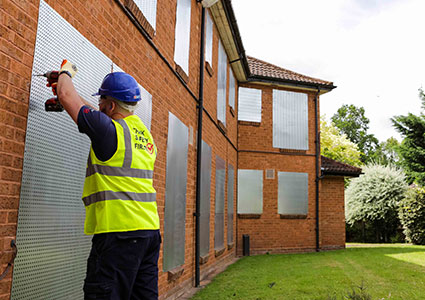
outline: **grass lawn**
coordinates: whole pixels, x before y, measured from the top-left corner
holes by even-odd
[[[206,287],[198,292],[192,299],[209,299],[213,300],[224,299],[252,299],[256,300],[281,299],[344,299],[352,289],[362,285],[366,288],[366,292],[371,295],[373,299],[425,299],[425,246],[417,246],[398,244],[373,245],[367,244],[353,245],[349,244],[347,249],[334,251],[303,254],[264,255],[258,256],[244,257],[231,266],[224,272],[220,274]]]

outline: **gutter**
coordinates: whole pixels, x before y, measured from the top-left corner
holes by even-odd
[[[297,81],[278,78],[269,77],[258,75],[250,75],[247,79],[248,84],[249,83],[254,83],[258,82],[278,85],[282,85],[283,84],[287,86],[291,86],[296,88],[311,89],[317,90],[321,91],[322,94],[328,92],[329,92],[335,88],[337,87],[333,85],[317,84],[318,83],[312,84],[311,84],[301,81]]]

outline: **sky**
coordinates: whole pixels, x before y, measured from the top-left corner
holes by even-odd
[[[416,114],[420,113],[421,102],[418,96],[418,89],[425,86],[425,0],[327,0],[323,1],[311,0],[231,0],[246,54],[290,70],[309,76],[333,82],[338,87],[330,92],[321,96],[320,111],[329,120],[343,104],[353,104],[358,107],[364,107],[366,116],[370,121],[369,133],[374,134],[381,142],[393,136],[401,141],[401,137],[393,128],[390,119],[396,115],[405,115],[410,112]]]

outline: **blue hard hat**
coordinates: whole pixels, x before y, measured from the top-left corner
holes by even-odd
[[[93,96],[98,96],[100,95],[109,96],[121,101],[126,102],[137,102],[141,100],[141,95],[140,90],[138,84],[134,78],[130,75],[124,72],[113,72],[106,75],[99,89],[98,93],[93,94]]]

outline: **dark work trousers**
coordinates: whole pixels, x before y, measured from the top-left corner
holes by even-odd
[[[85,299],[120,300],[158,299],[158,262],[161,239],[159,230],[155,231],[141,231],[120,233],[110,233],[98,234],[93,237],[92,244],[92,248],[88,260],[87,273],[84,285],[84,289]],[[143,234],[136,234],[140,232]]]

